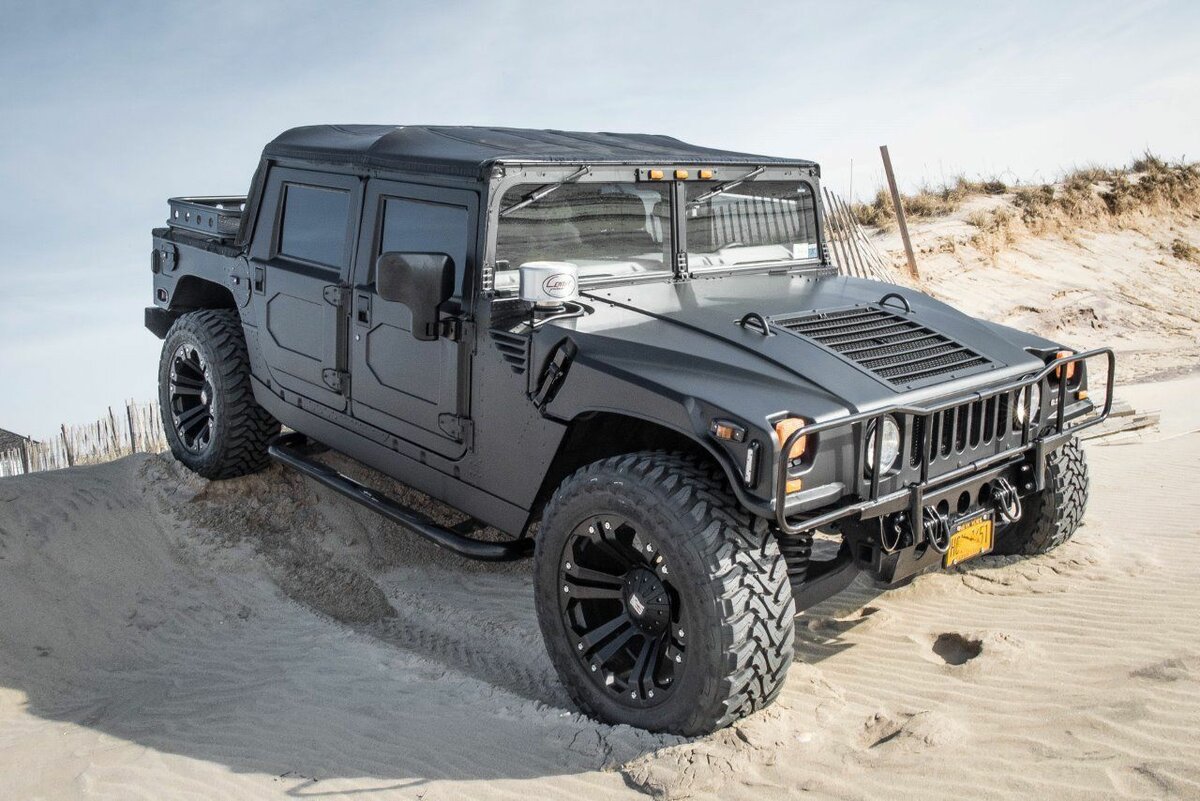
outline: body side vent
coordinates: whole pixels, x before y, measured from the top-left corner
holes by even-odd
[[[491,337],[502,357],[516,374],[525,374],[528,364],[528,350],[529,340],[527,336],[493,328],[490,332]]]

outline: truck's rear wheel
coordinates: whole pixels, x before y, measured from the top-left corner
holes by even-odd
[[[768,526],[739,507],[718,468],[686,454],[643,452],[602,460],[580,469],[561,484],[547,507],[536,549],[535,582],[538,617],[549,654],[571,698],[586,713],[604,721],[688,735],[712,732],[774,701],[793,658],[794,606],[786,566]]]
[[[159,397],[166,438],[175,457],[193,471],[207,478],[220,479],[250,474],[268,465],[267,442],[281,430],[280,424],[254,400],[251,384],[249,361],[240,321],[235,310],[207,309],[184,314],[175,321],[164,340],[159,371]]]
[[[1078,439],[1074,438],[1048,455],[1046,462],[1045,489],[1024,499],[1021,517],[1014,523],[997,529],[995,552],[1001,554],[1022,554],[1031,555],[1045,553],[1068,541],[1082,522],[1088,498],[1089,476],[1085,455]]]

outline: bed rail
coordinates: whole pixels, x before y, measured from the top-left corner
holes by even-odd
[[[214,196],[212,197],[178,197],[169,199],[169,212],[168,225],[171,227],[220,239],[232,239],[237,235],[246,203],[246,196]]]

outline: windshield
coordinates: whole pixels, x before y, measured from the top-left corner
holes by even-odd
[[[797,262],[818,262],[820,258],[816,207],[812,185],[805,181],[760,181],[744,177],[723,183],[707,181],[663,182],[592,182],[514,185],[503,194],[497,230],[495,289],[501,293],[519,289],[519,266],[530,261],[563,261],[576,263],[581,284],[597,281],[662,277],[671,274],[671,192],[681,182],[685,199],[683,220],[689,271],[706,272]]]
[[[714,195],[711,185],[687,183],[686,237],[689,270],[700,271],[779,261],[814,260],[819,258],[815,204],[811,185],[802,181],[748,181]]]
[[[516,290],[519,284],[518,269],[522,263],[545,260],[574,262],[578,267],[580,282],[599,279],[669,274],[670,228],[670,183],[648,184],[613,182],[563,184],[550,194],[500,217],[497,231],[495,287],[497,291]],[[540,184],[522,184],[510,188],[502,197],[502,207],[515,206],[545,186]]]

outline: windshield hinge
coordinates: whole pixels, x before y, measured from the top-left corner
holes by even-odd
[[[687,200],[687,187],[684,181],[675,181],[670,188],[670,204],[671,208],[670,231],[670,245],[671,267],[676,280],[686,280],[691,278],[687,249],[685,217]]]
[[[693,277],[689,268],[688,253],[683,251],[679,251],[674,254],[674,261],[673,270],[677,278],[686,279]]]

